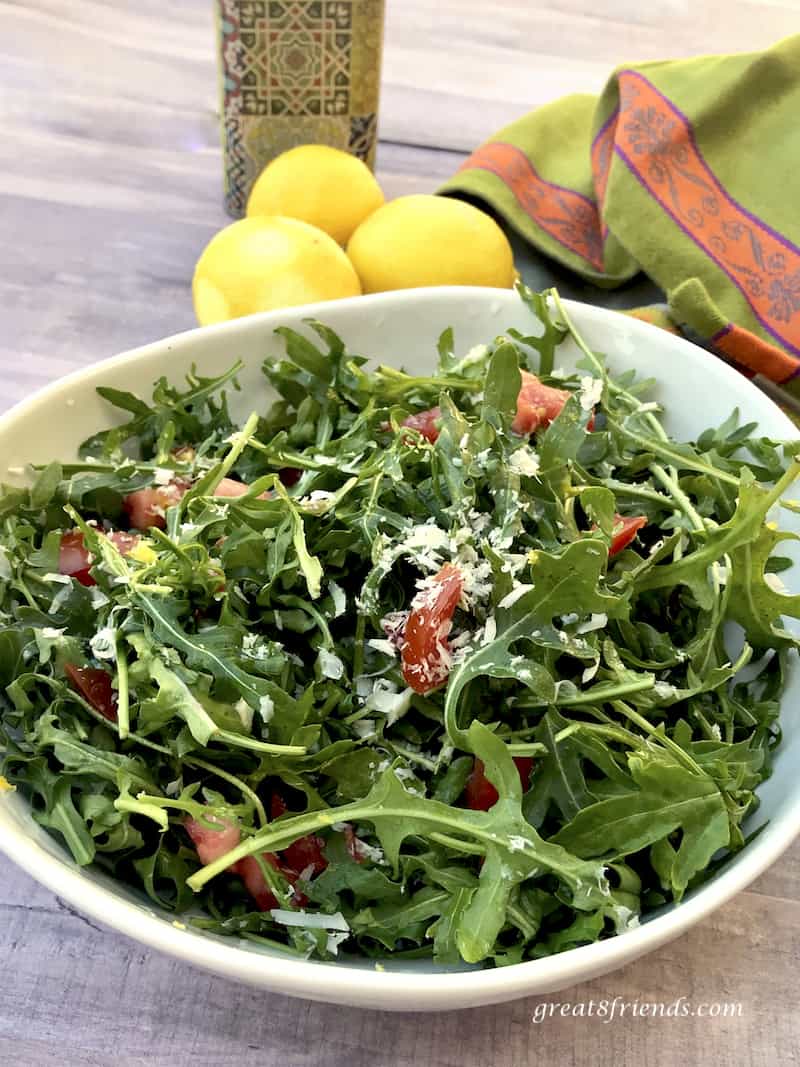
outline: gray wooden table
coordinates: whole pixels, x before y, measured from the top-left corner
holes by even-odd
[[[279,1065],[283,1067],[421,1067],[515,1067],[533,1062],[771,1065],[800,1062],[800,1028],[795,1012],[800,943],[800,846],[796,846],[760,881],[686,936],[626,969],[551,998],[570,1007],[617,996],[626,1002],[735,1002],[741,1006],[734,1017],[622,1017],[609,1022],[570,1014],[535,1023],[542,998],[465,1013],[401,1016],[315,1005],[254,991],[201,973],[86,921],[4,859],[0,861],[0,1063],[32,1067],[50,1065]],[[0,305],[0,409],[69,370],[193,324],[188,284],[195,259],[210,235],[223,224],[210,1],[195,0],[0,0]],[[761,47],[799,28],[800,0],[660,0],[573,0],[480,2],[476,0],[389,0],[378,173],[389,195],[433,189],[479,141],[531,107],[571,90],[599,90],[610,67],[623,60]]]

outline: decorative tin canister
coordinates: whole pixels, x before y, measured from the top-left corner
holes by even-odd
[[[376,141],[384,8],[384,0],[216,0],[219,51],[226,210],[233,216],[242,216],[253,181],[272,158],[289,148],[305,143],[324,143],[349,151],[373,166]]]

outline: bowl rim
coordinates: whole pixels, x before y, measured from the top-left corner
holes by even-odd
[[[0,828],[0,850],[32,877],[83,912],[131,938],[204,969],[292,996],[378,1009],[435,1011],[483,1005],[554,991],[612,970],[674,939],[737,894],[771,865],[800,834],[800,789],[759,835],[723,870],[678,905],[674,905],[635,928],[608,939],[551,956],[496,968],[428,973],[392,968],[392,960],[384,960],[380,969],[295,958],[246,949],[241,942],[213,938],[123,898],[112,890],[93,881],[91,874],[50,853],[10,817]],[[347,311],[353,308],[373,309],[400,304],[436,304],[465,296],[511,304],[520,298],[511,290],[448,286],[369,295],[272,311],[186,331],[137,347],[79,369],[47,385],[0,415],[0,427],[24,419],[31,410],[58,397],[67,388],[82,384],[106,369],[140,360],[178,345],[182,348],[200,336],[234,336],[242,330],[268,329],[286,320],[323,316],[334,308]],[[628,315],[624,325],[634,339],[666,338],[699,371],[713,356],[688,341]],[[773,401],[726,363],[715,359],[716,372],[759,397],[771,412],[775,429],[796,435],[796,427]],[[620,312],[571,300],[562,301],[570,314],[580,318],[582,330],[613,321]]]

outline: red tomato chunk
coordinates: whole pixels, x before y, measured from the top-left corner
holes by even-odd
[[[480,811],[487,811],[498,801],[498,792],[485,775],[483,762],[475,758],[473,770],[468,778],[464,794],[467,805],[470,809]],[[524,792],[528,788],[535,759],[531,757],[513,757],[513,761],[517,768]]]
[[[141,489],[127,495],[123,500],[123,508],[132,527],[142,530],[150,527],[165,528],[165,510],[178,503],[191,486],[188,482],[178,479],[166,485]],[[221,478],[212,495],[218,498],[237,498],[249,492],[249,485],[232,478]],[[268,499],[270,494],[266,492],[259,495],[258,499]]]
[[[178,481],[162,486],[150,487],[135,491],[123,498],[122,505],[130,525],[136,529],[143,530],[153,527],[164,529],[165,525],[165,513],[168,508],[178,503],[188,488],[187,482]]]
[[[635,538],[639,530],[647,526],[647,519],[643,516],[634,516],[624,517],[615,513],[614,522],[614,531],[609,551],[609,557],[614,556],[628,546]]]
[[[307,835],[290,844],[281,854],[263,853],[260,859],[278,872],[293,886],[301,879],[308,880],[326,868],[327,861],[323,853],[324,841],[315,835]],[[209,821],[218,822],[220,829],[212,829],[191,818],[186,820],[185,827],[194,844],[202,864],[206,865],[220,858],[240,843],[241,835],[238,825],[229,820],[220,820],[210,815]],[[259,911],[266,911],[278,907],[278,902],[269,886],[258,859],[252,855],[243,858],[232,865],[229,870],[240,877]],[[282,798],[273,797],[270,816],[274,819],[287,810]],[[307,898],[296,889],[292,901],[300,907],[307,903]]]
[[[424,694],[442,685],[449,675],[451,656],[447,638],[452,625],[452,618],[463,589],[463,579],[457,566],[448,562],[434,577],[430,585],[415,596],[403,631],[402,660],[402,673],[407,685],[416,692]]]
[[[565,390],[545,385],[535,374],[521,370],[522,383],[517,402],[517,411],[511,429],[521,435],[528,435],[540,429],[546,429],[561,412],[571,393]],[[595,427],[593,414],[586,425],[590,431]]]
[[[89,587],[97,584],[89,571],[94,561],[85,544],[83,534],[79,529],[62,533],[59,549],[59,573],[72,577],[85,586]],[[127,555],[139,541],[137,536],[121,531],[117,531],[106,535],[111,540],[122,555]]]
[[[81,667],[69,663],[64,666],[65,673],[73,689],[80,693],[89,704],[104,717],[112,722],[117,722],[117,701],[112,685],[112,678],[110,674],[102,669]]]
[[[401,425],[417,431],[427,440],[431,443],[435,443],[439,435],[439,429],[437,423],[441,416],[441,410],[439,405],[427,410],[407,416],[403,421]]]

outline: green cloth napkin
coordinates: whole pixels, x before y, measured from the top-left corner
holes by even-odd
[[[624,293],[665,300],[672,320],[751,376],[759,374],[800,399],[800,35],[763,52],[644,63],[616,69],[600,96],[573,95],[549,104],[509,125],[473,153],[440,192],[481,199],[536,251],[549,257],[550,274],[575,277],[579,297],[611,306],[631,306]],[[642,311],[642,317],[658,319],[659,312]],[[641,289],[642,271],[650,283]]]

